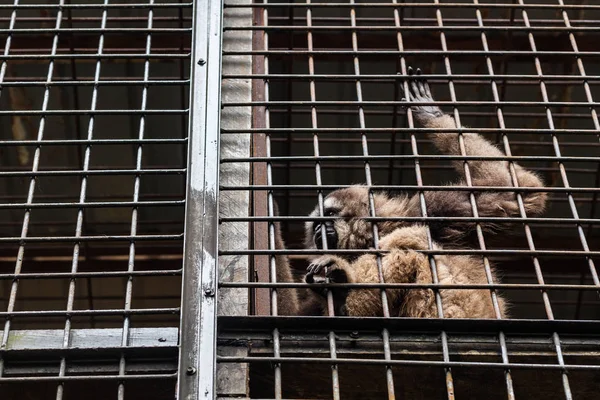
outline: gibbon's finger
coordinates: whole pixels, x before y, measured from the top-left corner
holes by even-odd
[[[414,72],[413,68],[410,66],[409,66],[407,71],[409,76],[412,76]]]
[[[323,267],[323,265],[319,263],[311,263],[307,269],[308,273],[308,275],[315,275],[319,274]]]
[[[417,83],[416,81],[412,81],[410,84],[411,90],[411,96],[413,100],[419,100],[417,99],[421,96],[420,95]]]
[[[416,82],[416,85],[417,93],[419,97],[423,97],[423,94],[422,81],[420,80]]]
[[[425,81],[424,86],[426,95],[432,99],[433,99],[429,84],[427,83],[429,82]]]
[[[428,81],[424,80],[420,83],[420,90],[422,97],[426,98],[427,99],[430,97],[427,92],[427,82]]]
[[[320,265],[311,263],[307,268],[307,276],[311,276],[317,274],[319,274],[318,273],[320,269]]]
[[[420,68],[417,68],[416,73],[417,76],[420,76],[421,75],[421,71]]]

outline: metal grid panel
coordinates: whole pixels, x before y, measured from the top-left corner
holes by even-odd
[[[598,353],[598,219],[597,202],[600,191],[599,121],[596,113],[600,67],[597,50],[599,6],[587,1],[488,1],[274,2],[253,3],[226,2],[225,9],[253,10],[254,19],[246,24],[225,24],[225,33],[253,32],[254,48],[225,50],[223,58],[253,57],[253,73],[224,73],[223,79],[252,79],[253,100],[224,99],[223,110],[253,109],[253,128],[222,129],[222,138],[250,133],[254,144],[252,157],[232,154],[221,158],[222,166],[252,164],[252,181],[249,185],[221,183],[222,196],[245,191],[253,201],[250,216],[221,213],[221,229],[244,221],[252,225],[250,242],[221,248],[220,257],[248,256],[253,264],[250,282],[231,282],[229,275],[220,279],[221,290],[248,288],[255,301],[249,317],[222,316],[220,320],[220,347],[236,346],[250,351],[245,356],[224,354],[217,358],[220,365],[248,365],[251,398],[557,398],[593,398],[598,388],[593,377],[600,368]],[[328,295],[329,317],[277,317],[283,288],[306,289],[306,283],[275,282],[276,255],[288,254],[300,280],[310,254],[353,252],[349,250],[303,250],[303,224],[310,220],[324,220],[323,199],[332,190],[361,182],[376,190],[419,194],[423,216],[398,219],[429,224],[447,222],[453,218],[428,216],[423,191],[442,191],[453,178],[451,161],[475,161],[479,157],[436,155],[422,128],[415,128],[409,102],[403,99],[408,65],[424,68],[439,105],[461,123],[499,145],[509,162],[513,187],[488,187],[489,191],[516,191],[515,162],[539,172],[548,186],[549,210],[541,217],[527,217],[521,196],[536,189],[518,188],[519,210],[517,218],[479,218],[471,181],[453,189],[469,192],[473,216],[464,221],[505,224],[514,228],[511,235],[491,236],[477,228],[473,247],[427,250],[433,273],[432,284],[337,284],[349,288],[429,288],[435,290],[439,320],[396,319],[385,306],[382,318],[334,317],[331,291]],[[481,257],[488,279],[487,287],[494,303],[497,320],[444,320],[434,254],[469,254]],[[511,319],[502,320],[496,296],[500,292],[511,301]],[[274,235],[276,221],[282,222],[287,249],[277,249]],[[491,264],[501,271],[502,282],[492,281]],[[371,196],[369,220],[379,222]],[[318,204],[321,217],[305,217]],[[377,248],[378,232],[375,226],[373,247]],[[382,304],[386,304],[386,290],[381,290]],[[466,177],[470,166],[464,162]]]
[[[4,321],[1,340],[0,379],[2,398],[65,398],[126,398],[137,392],[145,398],[172,398],[175,391],[183,245],[190,57],[192,18],[192,3],[173,0],[122,1],[16,0],[0,5],[0,129],[2,133],[0,183],[0,313]]]

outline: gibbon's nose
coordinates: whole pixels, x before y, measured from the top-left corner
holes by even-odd
[[[335,230],[333,221],[326,221],[324,224],[326,233],[327,249],[337,249],[338,236],[336,230]],[[316,223],[314,226],[314,240],[315,244],[318,249],[322,249],[323,248],[321,223]]]

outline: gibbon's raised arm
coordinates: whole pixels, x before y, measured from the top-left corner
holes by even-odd
[[[448,191],[424,192],[428,216],[473,217],[469,191],[451,191],[451,184]],[[513,187],[508,161],[502,160],[481,161],[468,159],[467,163],[471,179],[471,183],[473,187],[500,186]],[[489,191],[474,192],[479,217],[514,217],[521,216],[516,192],[495,192]],[[453,117],[442,112],[437,105],[411,105],[413,115],[418,123],[426,128],[439,129],[456,129],[457,125]],[[466,156],[502,157],[506,155],[480,135],[475,133],[462,133]],[[463,155],[460,148],[458,132],[435,132],[426,134],[440,152],[447,155]],[[409,73],[413,78],[409,83],[409,96],[412,101],[434,102],[428,83],[417,68],[416,76],[409,67]],[[432,233],[440,239],[452,240],[474,228],[474,224],[462,223],[440,224],[433,223]],[[544,211],[547,197],[546,192],[529,192],[521,193],[524,209],[527,216],[538,216]],[[513,163],[516,175],[518,187],[544,187],[541,179],[534,173],[523,168],[517,164]],[[410,216],[421,216],[420,201],[418,195],[410,199]],[[464,161],[454,161],[453,165],[462,178],[456,185],[467,186],[465,174]],[[497,230],[500,226],[488,223],[481,223],[482,229]]]

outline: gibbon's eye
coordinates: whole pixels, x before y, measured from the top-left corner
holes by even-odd
[[[337,215],[338,211],[339,210],[331,209],[325,209],[324,212],[324,216],[329,217]]]

